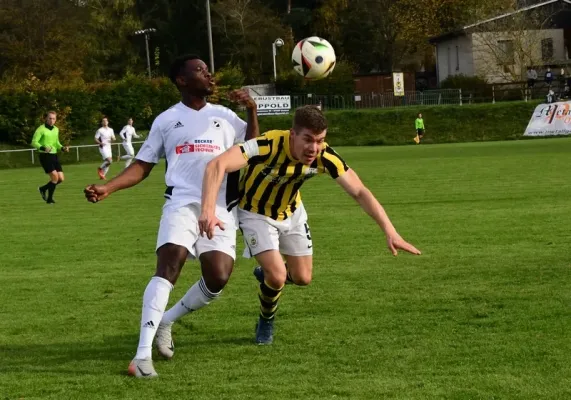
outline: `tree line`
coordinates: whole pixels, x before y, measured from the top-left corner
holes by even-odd
[[[452,30],[461,25],[515,6],[513,0],[210,0],[214,48],[214,61],[217,68],[230,64],[239,67],[248,84],[269,82],[273,76],[272,43],[278,36],[287,43],[278,52],[278,70],[282,75],[291,72],[290,55],[295,42],[310,35],[322,36],[333,44],[339,57],[356,72],[390,71],[397,67],[410,70],[429,69],[434,65],[433,52],[428,42],[428,37]],[[88,82],[120,79],[131,74],[143,74],[146,70],[145,37],[134,35],[135,30],[146,28],[157,29],[150,37],[149,49],[153,74],[159,76],[165,75],[171,60],[181,53],[196,53],[208,60],[206,0],[3,0],[0,4],[0,79],[4,81],[28,79],[31,74],[39,79],[71,80],[78,79]]]

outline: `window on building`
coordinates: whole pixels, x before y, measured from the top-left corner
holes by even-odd
[[[498,43],[498,55],[499,61],[498,59],[500,65],[511,65],[515,64],[515,58],[514,45],[513,40],[500,40],[496,43]]]
[[[553,59],[554,52],[553,39],[551,38],[541,39],[541,44],[542,60],[545,61],[549,61]]]

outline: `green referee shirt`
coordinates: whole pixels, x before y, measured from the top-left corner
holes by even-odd
[[[37,128],[33,136],[31,144],[33,147],[40,151],[44,151],[44,147],[50,147],[51,149],[49,153],[55,154],[63,147],[59,140],[59,129],[55,126],[50,127],[44,124]]]
[[[422,118],[417,118],[415,121],[415,126],[417,130],[420,129],[425,129],[424,122]]]

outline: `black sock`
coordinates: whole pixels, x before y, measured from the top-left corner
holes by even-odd
[[[56,184],[50,181],[47,185],[48,187],[48,196],[47,201],[53,201],[53,195],[55,191],[56,187]]]
[[[51,183],[51,181],[48,181],[48,183],[41,187],[40,188],[41,191],[45,191],[48,190],[49,187]]]

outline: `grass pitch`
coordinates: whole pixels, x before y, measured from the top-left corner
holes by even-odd
[[[36,188],[47,181],[40,168],[0,171],[0,204],[2,235],[0,251],[0,399],[256,399],[381,399],[571,399],[571,230],[570,139],[553,140],[380,148],[341,148],[337,149],[383,203],[400,233],[424,252],[419,258],[403,254],[393,259],[377,226],[327,177],[315,178],[302,188],[315,247],[314,282],[307,288],[287,287],[280,301],[274,346],[259,347],[252,343],[258,307],[252,261],[238,258],[235,271],[221,299],[184,319],[173,329],[176,351],[173,361],[155,361],[160,379],[145,382],[125,376],[125,371],[136,350],[143,290],[155,269],[154,249],[164,190],[163,166],[158,166],[147,181],[95,205],[85,202],[81,188],[96,181],[96,164],[64,166],[67,181],[56,190],[56,206],[43,204]],[[200,276],[197,263],[187,263],[168,305],[175,303]],[[110,174],[118,173],[123,164],[115,163]]]

